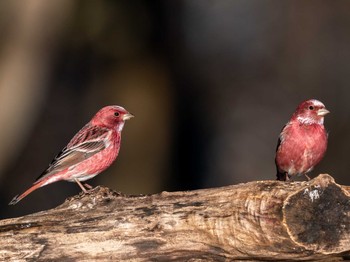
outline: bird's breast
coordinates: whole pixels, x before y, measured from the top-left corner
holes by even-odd
[[[327,148],[327,134],[323,125],[290,125],[285,128],[282,133],[282,137],[280,146],[277,151],[276,162],[280,169],[290,174],[305,173],[311,170],[323,157]]]
[[[112,133],[105,139],[107,140],[105,143],[106,147],[102,150],[94,155],[88,158],[82,162],[78,165],[73,168],[75,169],[70,172],[79,173],[83,173],[86,175],[93,174],[97,174],[103,171],[109,167],[113,163],[117,157],[119,153],[120,145],[120,134],[114,134],[114,132],[110,132]]]

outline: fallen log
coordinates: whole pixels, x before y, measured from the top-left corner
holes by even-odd
[[[341,261],[343,256],[350,255],[350,187],[338,185],[331,176],[323,174],[310,181],[300,182],[258,181],[218,188],[181,192],[164,192],[152,195],[127,196],[103,187],[97,187],[88,193],[70,198],[57,208],[17,218],[13,218],[0,221],[0,261],[14,261],[80,260],[89,261],[104,260],[119,261],[123,260],[136,261],[212,261],[249,260],[253,261],[270,260],[282,260],[295,261],[310,260]]]

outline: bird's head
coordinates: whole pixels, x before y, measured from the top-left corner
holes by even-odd
[[[331,113],[325,107],[325,105],[321,102],[315,99],[311,99],[303,102],[298,106],[292,118],[297,120],[301,123],[306,124],[323,124],[324,120],[324,116],[329,113]]]
[[[107,106],[100,109],[92,119],[91,122],[94,125],[103,126],[109,128],[115,128],[118,130],[116,131],[121,131],[123,127],[126,120],[128,120],[134,116],[122,107],[114,105],[112,106]]]

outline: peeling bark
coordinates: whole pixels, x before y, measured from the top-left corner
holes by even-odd
[[[308,182],[259,181],[218,188],[181,192],[167,192],[146,196],[126,196],[99,186],[87,194],[81,194],[67,200],[57,208],[17,218],[0,220],[0,260],[33,260],[37,261],[58,260],[82,260],[86,261],[105,260],[118,261],[122,260],[141,261],[192,261],[267,260],[313,260],[340,261],[342,256],[350,254],[350,196],[349,187],[336,184],[331,176],[323,174]]]

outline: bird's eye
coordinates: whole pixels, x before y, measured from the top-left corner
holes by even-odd
[[[119,112],[115,112],[114,114],[117,118],[118,116],[119,118],[120,114]]]
[[[314,110],[314,107],[313,106],[309,106],[309,110]]]

